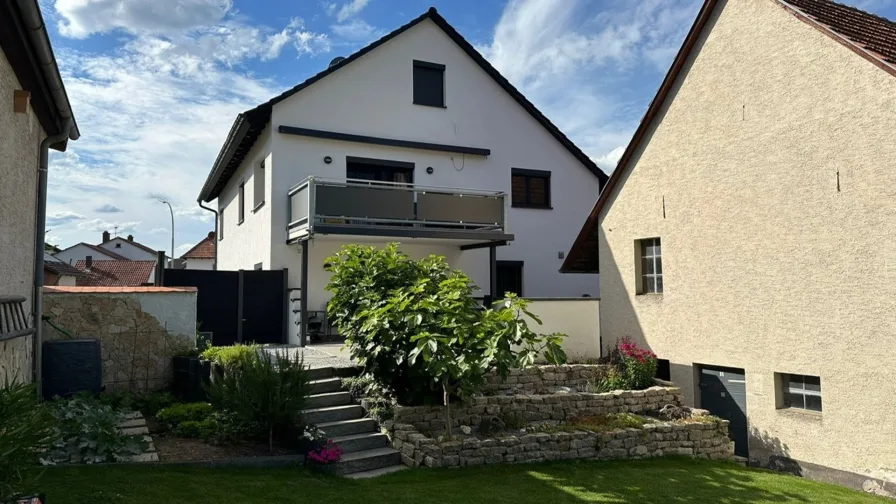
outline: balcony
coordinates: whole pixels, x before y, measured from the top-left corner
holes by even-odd
[[[319,235],[348,235],[381,237],[442,239],[470,242],[511,241],[513,236],[506,233],[506,193],[460,189],[414,186],[406,184],[357,180],[339,180],[310,177],[288,190],[289,222],[287,229],[288,242],[303,240]]]

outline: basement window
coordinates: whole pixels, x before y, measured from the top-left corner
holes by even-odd
[[[818,412],[822,412],[822,397],[821,392],[820,377],[804,375],[790,374],[778,374],[780,386],[780,398],[779,407]]]
[[[413,104],[444,108],[445,106],[445,87],[444,83],[445,65],[415,60],[413,62]]]
[[[663,271],[661,242],[660,238],[636,240],[636,250],[639,260],[637,265],[638,269],[638,294],[663,294]]]

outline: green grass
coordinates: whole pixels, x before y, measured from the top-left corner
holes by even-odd
[[[92,466],[53,468],[46,471],[39,483],[51,504],[189,503],[212,502],[219,504],[286,502],[324,504],[330,503],[463,504],[483,502],[492,503],[699,503],[748,504],[771,503],[884,503],[892,501],[870,496],[848,489],[764,471],[743,468],[736,465],[684,458],[668,458],[655,460],[600,462],[560,462],[544,464],[492,466],[465,469],[409,470],[372,480],[353,481],[314,473],[298,468],[272,469],[209,469],[156,466]]]

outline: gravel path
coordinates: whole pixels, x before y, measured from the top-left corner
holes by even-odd
[[[284,346],[273,346],[265,347],[263,351],[274,353],[284,353],[288,355],[292,358],[298,355],[303,358],[305,364],[312,368],[335,367],[333,368],[351,367],[355,365],[350,360],[344,357],[338,356],[323,350],[311,347]]]

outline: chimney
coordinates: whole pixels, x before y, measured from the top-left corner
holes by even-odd
[[[110,241],[110,233],[107,231],[103,231],[102,236],[102,243],[106,243],[106,242]]]
[[[213,241],[215,237],[215,232],[213,231],[208,233],[208,239]]]
[[[133,235],[128,235],[127,238],[128,241],[133,241]]]
[[[92,256],[88,255],[87,257],[86,255],[86,269],[89,270],[91,269],[92,265]]]

